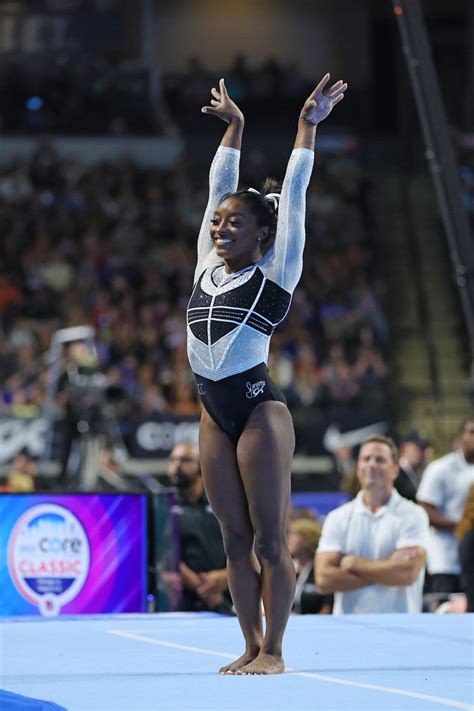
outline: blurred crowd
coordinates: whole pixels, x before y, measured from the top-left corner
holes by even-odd
[[[220,76],[225,76],[229,92],[234,97],[254,126],[258,128],[267,112],[261,110],[271,102],[272,110],[278,119],[273,126],[279,131],[294,127],[294,106],[299,105],[313,87],[294,63],[285,64],[272,57],[261,64],[250,64],[244,55],[237,55],[227,67],[212,71],[204,65],[198,57],[190,57],[185,70],[177,72],[164,72],[156,82],[154,99],[150,93],[150,78],[148,69],[138,61],[111,61],[103,57],[93,57],[83,52],[57,51],[36,54],[34,63],[27,54],[12,55],[2,63],[0,70],[0,129],[8,133],[24,133],[50,131],[61,133],[82,133],[137,134],[162,132],[162,112],[159,103],[173,108],[173,115],[181,128],[203,131],[213,130],[211,122],[202,122],[197,128],[195,117],[208,96],[210,87],[217,82]],[[357,125],[357,107],[353,106],[350,125]],[[344,108],[340,121],[344,124]]]
[[[98,134],[153,133],[162,129],[149,97],[148,74],[144,67],[137,63],[126,62],[116,63],[99,57],[93,58],[85,52],[61,52],[37,53],[33,62],[30,54],[17,54],[5,59],[0,66],[0,130],[10,133],[22,133],[39,132],[47,130],[62,133]]]
[[[185,341],[185,311],[192,284],[196,239],[207,197],[207,167],[197,171],[184,160],[173,169],[144,168],[125,158],[90,166],[58,155],[52,143],[44,137],[29,160],[15,159],[0,168],[0,344],[0,413],[31,417],[40,413],[47,385],[45,356],[55,329],[90,324],[95,328],[100,368],[112,386],[123,389],[118,415],[166,413],[189,416],[200,412],[186,354]],[[291,407],[330,409],[339,407],[359,409],[385,403],[389,335],[383,309],[383,277],[377,261],[368,185],[356,161],[348,155],[330,155],[320,160],[308,193],[307,242],[304,272],[289,315],[273,339],[270,363],[272,374],[288,398]],[[258,187],[268,168],[264,155],[254,152],[242,164],[242,183]]]

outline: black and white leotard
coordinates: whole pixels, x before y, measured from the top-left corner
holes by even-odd
[[[210,194],[198,240],[198,259],[195,274],[195,282],[187,312],[188,356],[193,373],[211,381],[218,381],[267,362],[270,338],[275,328],[285,317],[289,308],[293,292],[301,276],[305,233],[305,197],[312,170],[314,158],[314,152],[304,148],[294,149],[291,155],[282,187],[274,245],[257,263],[232,274],[226,274],[221,257],[217,257],[210,234],[210,222],[223,195],[237,190],[240,150],[219,146],[210,169]]]

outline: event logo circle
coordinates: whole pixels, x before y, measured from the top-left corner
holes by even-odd
[[[30,602],[38,606],[41,615],[57,615],[62,607],[75,598],[82,588],[87,577],[90,563],[90,548],[88,538],[82,525],[75,515],[61,506],[54,504],[41,504],[30,508],[19,519],[13,529],[8,542],[8,564],[11,577],[20,594]]]

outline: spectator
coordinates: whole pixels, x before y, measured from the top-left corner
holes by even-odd
[[[123,472],[118,460],[109,449],[103,448],[99,455],[97,475],[97,481],[93,489],[102,493],[117,493],[121,492],[136,493],[142,493],[143,489],[138,478],[135,478],[131,481],[127,480]]]
[[[177,500],[173,510],[179,521],[181,556],[180,568],[183,593],[183,611],[206,611],[211,610],[224,614],[232,614],[232,605],[227,582],[226,560],[219,525],[210,507],[204,491],[201,475],[198,450],[191,444],[181,443],[174,447],[169,456],[168,475],[170,484],[177,488]]]
[[[357,464],[353,447],[347,444],[343,444],[333,451],[333,455],[336,469],[340,478],[339,483],[339,487],[340,491],[345,492],[352,500],[361,488],[356,474]]]
[[[461,576],[462,586],[467,598],[467,612],[474,612],[474,483],[470,488],[466,498],[462,517],[455,529],[456,536],[459,542],[459,552],[461,568]]]
[[[58,379],[58,387],[55,399],[56,406],[62,409],[63,416],[62,423],[61,466],[58,482],[62,485],[66,484],[72,473],[70,465],[70,456],[75,442],[80,442],[82,437],[86,433],[96,434],[103,429],[104,418],[101,403],[98,397],[99,390],[98,386],[103,381],[95,382],[96,377],[102,378],[102,374],[98,372],[98,359],[93,343],[79,340],[65,343],[62,355],[61,373]]]
[[[318,522],[318,518],[314,509],[310,507],[300,506],[295,506],[292,504],[290,504],[288,515],[288,527],[294,521],[298,519],[309,519]]]
[[[338,405],[344,405],[348,406],[352,404],[359,393],[359,385],[353,375],[352,369],[345,356],[343,345],[335,343],[330,346],[327,360],[323,364],[323,373],[322,377],[331,401]]]
[[[330,512],[325,520],[316,558],[316,584],[322,594],[335,593],[333,614],[396,612],[420,612],[422,608],[422,597],[428,528],[427,516],[421,507],[402,498],[392,486],[398,472],[398,452],[393,440],[383,435],[373,435],[362,444],[357,462],[357,474],[362,488],[355,499]]]
[[[19,307],[23,300],[22,292],[13,284],[9,275],[4,272],[0,272],[0,316],[5,323],[10,323],[13,319],[14,315],[19,312]]]
[[[399,473],[395,481],[394,486],[401,495],[415,502],[417,490],[419,486],[424,469],[427,463],[427,453],[431,446],[429,440],[425,438],[415,431],[413,431],[404,436],[401,440],[399,448],[400,453],[399,466],[400,466]]]
[[[7,482],[3,489],[4,491],[22,493],[30,493],[42,488],[37,478],[38,474],[38,466],[36,460],[31,457],[27,451],[23,450],[15,456],[10,470],[7,475]]]
[[[380,398],[385,396],[383,385],[387,369],[381,353],[374,343],[374,334],[372,328],[365,326],[359,331],[359,344],[356,350],[355,361],[353,365],[353,373],[364,395],[364,399],[369,398],[373,404],[380,404]]]
[[[428,549],[428,571],[430,575],[430,593],[438,595],[461,592],[460,567],[458,547],[454,531],[457,524],[461,518],[465,499],[469,488],[474,481],[474,417],[469,417],[463,423],[460,433],[458,449],[431,463],[426,467],[417,494],[417,500],[428,513],[431,527]]]
[[[321,595],[314,584],[314,560],[321,533],[321,525],[319,521],[304,517],[290,521],[288,529],[288,547],[295,566],[296,576],[296,583],[295,596],[292,608],[292,613],[305,614],[330,614],[332,606],[332,596]]]
[[[318,363],[313,349],[309,343],[302,343],[294,364],[294,386],[300,402],[304,405],[311,405],[317,402],[321,397],[323,376],[321,367]]]

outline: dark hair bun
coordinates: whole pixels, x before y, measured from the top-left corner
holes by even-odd
[[[267,178],[264,182],[261,189],[261,193],[264,195],[271,193],[280,193],[282,186],[281,182],[280,182],[275,179],[271,178]]]

